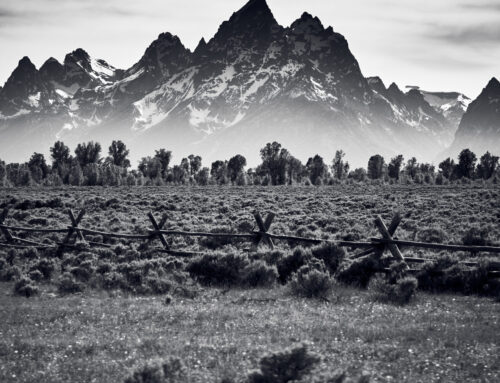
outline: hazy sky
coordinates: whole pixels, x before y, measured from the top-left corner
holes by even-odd
[[[458,90],[474,98],[493,76],[500,77],[500,0],[267,0],[279,24],[288,26],[305,11],[319,17],[325,26],[331,26],[346,37],[354,54],[358,60],[365,76],[379,75],[388,86],[393,81],[402,87],[409,85],[418,85],[427,90]],[[65,54],[79,47],[84,48],[91,56],[104,59],[116,67],[127,68],[138,60],[148,45],[162,32],[170,32],[177,35],[188,48],[193,49],[202,36],[209,40],[222,22],[247,2],[244,0],[0,0],[0,83],[4,83],[22,56],[29,56],[38,68],[50,56],[63,60]]]

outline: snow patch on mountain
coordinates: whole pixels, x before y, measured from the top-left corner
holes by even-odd
[[[28,103],[30,107],[34,108],[38,108],[40,103],[41,92],[38,92],[34,94],[28,96]]]

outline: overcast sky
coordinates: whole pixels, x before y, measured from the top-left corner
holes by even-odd
[[[500,77],[500,0],[267,0],[279,24],[288,26],[305,11],[319,17],[325,26],[331,26],[346,37],[354,54],[358,60],[365,76],[379,75],[387,85],[395,81],[399,86],[418,85],[427,90],[460,90],[474,99],[492,76]],[[4,83],[21,58],[28,55],[38,68],[50,56],[63,60],[65,54],[79,47],[84,48],[91,56],[104,59],[116,67],[127,68],[138,60],[148,45],[162,32],[170,32],[177,35],[188,48],[193,50],[201,37],[212,38],[220,23],[245,4],[245,0],[0,0],[0,83]]]

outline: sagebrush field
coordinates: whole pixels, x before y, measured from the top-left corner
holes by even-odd
[[[59,258],[53,250],[14,249],[0,248],[0,382],[120,382],[150,363],[178,357],[186,370],[178,382],[244,382],[265,354],[305,342],[319,360],[301,382],[330,382],[340,371],[355,379],[368,375],[375,382],[494,382],[500,380],[499,285],[483,281],[480,267],[471,275],[456,262],[460,260],[484,260],[489,254],[443,253],[406,248],[403,255],[430,258],[417,278],[420,289],[403,300],[381,298],[381,290],[369,280],[379,278],[374,270],[363,270],[366,279],[355,275],[349,257],[359,251],[348,248],[300,246],[278,241],[274,252],[262,246],[257,253],[250,251],[250,242],[213,238],[166,237],[172,250],[207,252],[204,256],[177,258],[151,250],[162,247],[160,241],[109,240],[97,235],[85,235],[88,241],[105,243],[107,247],[95,248],[79,242],[77,250],[68,250]],[[167,214],[165,228],[191,231],[247,233],[255,229],[254,211],[276,213],[270,232],[312,238],[357,241],[379,236],[372,219],[378,214],[388,223],[397,210],[403,218],[396,234],[398,238],[439,243],[500,245],[500,187],[493,185],[412,186],[352,184],[327,187],[187,187],[1,189],[0,208],[10,209],[5,225],[65,229],[70,223],[67,210],[87,210],[80,226],[104,231],[143,234],[152,229],[147,213],[151,211],[158,219]],[[61,234],[15,234],[20,237],[39,242],[61,240]],[[425,272],[438,263],[448,270],[438,277]]]

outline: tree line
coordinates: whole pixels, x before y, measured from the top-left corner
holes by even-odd
[[[437,170],[434,165],[427,163],[419,163],[415,157],[405,160],[402,154],[391,158],[388,163],[380,154],[371,156],[366,168],[351,169],[342,150],[338,150],[331,162],[326,162],[319,154],[312,157],[304,164],[278,142],[267,143],[260,151],[261,164],[254,168],[246,169],[247,161],[242,155],[236,155],[228,160],[220,160],[212,162],[210,167],[204,167],[200,156],[192,155],[181,159],[179,164],[172,165],[172,152],[163,148],[156,150],[154,155],[142,158],[136,169],[130,169],[129,151],[123,141],[118,140],[112,142],[108,149],[108,155],[103,158],[101,144],[92,141],[78,144],[73,154],[63,142],[57,141],[50,149],[50,165],[42,154],[34,153],[27,163],[6,163],[0,160],[0,186],[32,186],[36,185],[55,186],[67,185],[80,186],[132,186],[178,184],[209,185],[330,185],[342,182],[370,182],[443,184],[460,180],[464,181],[477,179],[497,181],[500,176],[499,157],[487,152],[478,159],[472,151],[464,149],[456,160],[448,158],[440,163]]]

